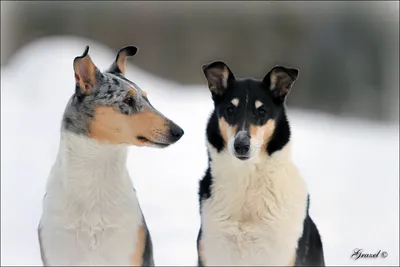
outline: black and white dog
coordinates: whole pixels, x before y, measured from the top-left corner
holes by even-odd
[[[236,79],[228,66],[220,60],[202,67],[210,89],[215,108],[209,120],[206,133],[209,158],[209,166],[200,184],[199,194],[200,200],[201,226],[198,236],[197,245],[199,266],[226,265],[274,265],[279,266],[308,265],[325,266],[322,242],[317,228],[309,214],[309,197],[306,185],[291,158],[290,126],[285,111],[285,100],[298,76],[298,69],[277,66],[270,70],[262,80],[248,79]]]

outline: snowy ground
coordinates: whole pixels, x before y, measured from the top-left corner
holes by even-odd
[[[311,213],[320,230],[325,248],[327,265],[399,265],[399,154],[398,125],[382,125],[347,120],[295,110],[289,108],[293,131],[294,159],[302,172],[312,194]],[[113,61],[116,52],[91,41],[69,37],[41,40],[21,50],[9,65],[1,68],[1,265],[41,265],[36,231],[41,212],[41,203],[44,192],[46,180],[58,148],[60,121],[66,103],[74,88],[72,61],[75,56],[82,54],[86,44],[90,44],[90,53],[95,63],[103,70]],[[212,106],[206,85],[198,85],[200,90],[185,89],[180,85],[154,77],[133,66],[135,59],[131,58],[127,76],[145,90],[154,106],[184,128],[185,136],[176,144],[166,149],[132,148],[128,161],[129,169],[153,238],[156,265],[194,265],[196,261],[196,237],[199,225],[197,186],[206,166],[205,124]],[[355,261],[349,257],[355,248],[362,248],[369,254],[383,249],[388,252],[388,257]]]

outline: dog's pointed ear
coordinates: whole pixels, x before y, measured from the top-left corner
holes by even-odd
[[[122,48],[121,48],[117,54],[115,61],[113,63],[107,71],[109,73],[117,74],[121,74],[125,76],[126,68],[126,63],[127,57],[131,57],[137,54],[138,48],[135,46],[126,46]]]
[[[228,66],[224,62],[220,61],[216,61],[202,66],[202,70],[204,74],[208,84],[208,86],[213,96],[220,96],[224,94],[228,87],[229,82],[235,79],[234,75]]]
[[[271,90],[273,97],[279,102],[284,102],[292,87],[295,81],[297,80],[299,73],[298,69],[293,68],[289,68],[282,66],[276,66],[270,70],[263,79],[263,83]]]
[[[101,75],[101,73],[95,65],[88,54],[89,50],[89,46],[86,46],[84,53],[80,56],[76,57],[73,62],[73,64],[75,75],[76,84],[80,91],[86,95],[91,94],[94,90],[98,82],[98,80]]]

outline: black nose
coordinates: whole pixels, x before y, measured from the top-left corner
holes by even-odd
[[[248,153],[250,149],[250,138],[249,134],[245,131],[242,131],[237,134],[237,135],[234,142],[234,147],[235,151],[238,156],[247,156]]]
[[[171,123],[170,128],[170,133],[172,141],[176,142],[177,141],[184,135],[184,133],[183,129],[179,127],[179,126],[174,123]]]

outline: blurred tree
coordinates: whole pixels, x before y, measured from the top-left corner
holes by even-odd
[[[391,10],[395,5],[382,2],[261,2],[212,2],[208,1],[178,2],[81,2],[75,1],[51,2],[13,2],[13,16],[8,16],[8,24],[12,31],[12,37],[7,50],[2,51],[2,65],[21,46],[40,37],[55,35],[71,35],[87,37],[100,42],[115,50],[126,44],[136,44],[142,49],[134,61],[138,66],[157,75],[186,84],[205,84],[200,68],[202,64],[218,59],[226,61],[238,76],[250,76],[261,78],[274,65],[282,64],[299,68],[301,77],[288,100],[290,105],[341,115],[363,117],[369,119],[385,119],[398,120],[398,35],[398,13]]]

